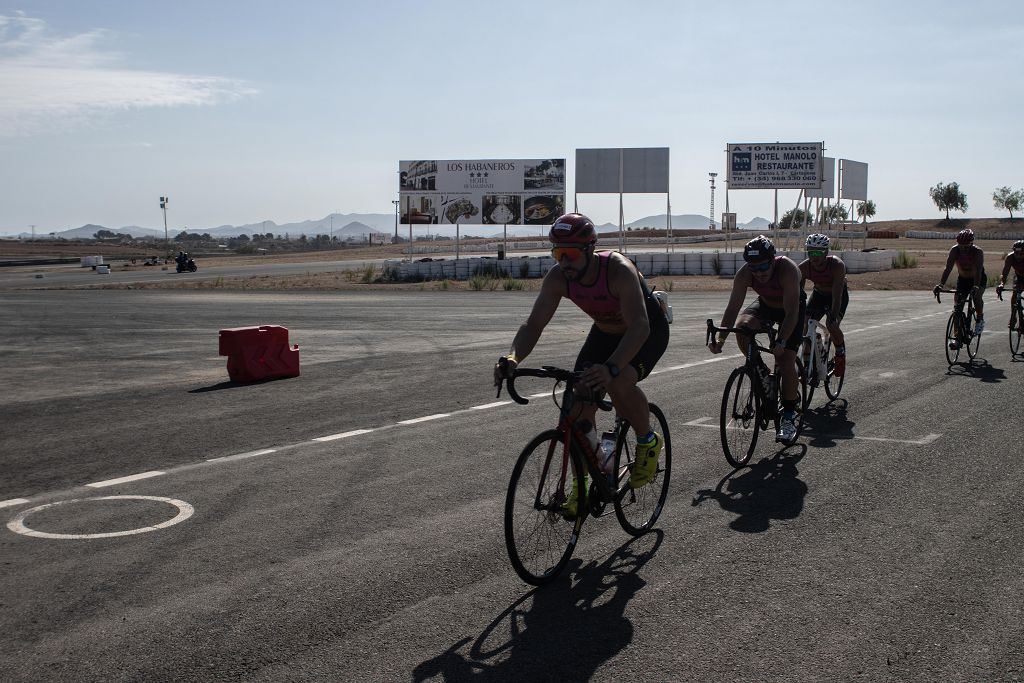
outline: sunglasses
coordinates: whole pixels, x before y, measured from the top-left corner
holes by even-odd
[[[828,250],[823,250],[819,249],[817,250],[807,250],[808,257],[820,257],[828,255]]]
[[[563,257],[573,261],[579,258],[584,253],[583,249],[575,247],[552,247],[551,252],[552,256],[555,261],[561,261]]]
[[[761,263],[747,263],[749,269],[754,272],[763,272],[769,270],[773,264],[773,260],[769,260]]]

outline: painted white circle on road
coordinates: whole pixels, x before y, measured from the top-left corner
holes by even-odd
[[[162,497],[137,495],[113,495],[90,498],[69,500],[46,504],[22,511],[7,524],[8,529],[19,534],[38,538],[55,539],[93,539],[117,537],[145,533],[172,526],[186,520],[194,514],[194,508],[189,504],[180,500]],[[67,534],[43,532],[34,530],[25,525],[24,520],[31,514],[59,505],[89,501],[126,500],[147,500],[167,503],[177,508],[178,512],[173,518],[160,524],[122,531],[88,534]]]

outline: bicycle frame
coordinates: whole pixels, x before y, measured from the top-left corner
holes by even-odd
[[[723,332],[746,336],[749,340],[745,354],[745,366],[757,377],[761,378],[760,367],[769,368],[761,356],[762,352],[772,355],[770,347],[775,344],[776,334],[775,326],[771,326],[766,329],[756,330],[747,327],[733,328],[715,328],[712,319],[707,320],[708,327],[707,340],[709,344],[716,333]],[[776,361],[769,375],[778,378],[773,393],[763,380],[753,383],[754,390],[765,409],[765,417],[770,420],[776,418],[777,406],[777,396],[770,395],[775,392],[781,391],[781,379]],[[762,346],[756,342],[756,334],[767,334],[769,347]]]
[[[820,353],[819,346],[815,341],[820,338],[821,348],[826,348],[830,341],[830,333],[827,326],[812,318],[808,317],[803,342],[809,349],[807,359],[804,364],[806,370],[813,368],[815,378],[820,381],[827,376],[827,360],[824,354]]]
[[[565,383],[560,406],[558,425],[556,429],[561,435],[562,452],[559,473],[559,486],[564,492],[569,474],[570,451],[574,441],[583,457],[584,465],[599,494],[601,502],[609,503],[621,498],[629,489],[628,484],[619,483],[613,491],[606,474],[597,467],[595,451],[575,426],[577,419],[574,415],[574,409],[578,401],[589,401],[595,403],[600,410],[611,411],[613,407],[610,401],[601,398],[581,399],[576,394],[577,373],[557,369],[546,365],[542,370],[526,369],[517,369],[514,376],[528,376],[554,379]],[[549,475],[554,453],[549,451],[539,483],[534,505],[539,510],[549,507],[542,504],[543,485]],[[528,400],[519,395],[515,389],[514,377],[505,381],[509,394],[518,404],[529,404]],[[616,416],[614,429],[617,441],[622,425],[622,419]],[[618,475],[616,482],[623,478]]]

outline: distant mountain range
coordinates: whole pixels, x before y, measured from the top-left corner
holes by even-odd
[[[270,233],[295,237],[301,235],[332,234],[342,239],[376,233],[393,234],[395,229],[395,214],[346,214],[332,213],[321,219],[282,224],[267,221],[236,226],[223,225],[212,228],[193,227],[170,227],[167,232],[171,238],[184,230],[190,233],[208,234],[216,238],[236,237],[241,234]],[[115,228],[92,224],[87,224],[78,228],[52,233],[54,237],[69,239],[93,238],[99,230],[108,230],[115,233],[128,234],[135,238],[164,238],[164,230],[131,225]],[[677,229],[704,229],[710,225],[709,218],[700,214],[672,215],[672,228]],[[462,236],[502,237],[503,231],[492,225],[467,224],[459,226]],[[666,214],[644,217],[626,224],[629,228],[665,228]],[[524,226],[517,225],[506,228],[508,236],[546,236],[546,226]],[[450,225],[414,225],[414,233],[420,235],[427,233],[455,236],[455,227]],[[738,226],[742,230],[764,230],[769,224],[768,220],[759,217]],[[600,233],[618,230],[618,224],[606,223],[596,227]],[[31,239],[32,233],[0,232],[6,237]],[[408,236],[409,225],[399,224],[399,235]],[[37,233],[36,238],[43,238],[51,235]]]

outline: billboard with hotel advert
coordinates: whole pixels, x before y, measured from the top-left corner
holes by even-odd
[[[478,160],[424,160],[400,161],[399,173],[402,223],[452,224],[457,223],[547,225],[565,211],[565,159],[548,159]]]

